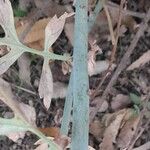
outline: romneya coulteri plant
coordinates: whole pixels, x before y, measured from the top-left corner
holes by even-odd
[[[87,61],[88,43],[88,33],[96,17],[95,17],[101,8],[100,2],[99,1],[92,16],[88,18],[87,14],[88,8],[88,0],[77,0],[75,3],[76,10],[75,17],[74,45],[73,64],[73,69],[71,75],[69,84],[68,93],[66,100],[61,130],[61,133],[67,135],[70,119],[69,120],[72,107],[73,107],[73,118],[71,150],[88,150],[88,142],[89,110],[88,85]],[[70,61],[70,57],[66,56],[57,55],[49,51],[50,48],[62,32],[65,22],[66,18],[70,17],[72,14],[64,13],[59,19],[55,16],[52,18],[46,27],[45,32],[45,37],[44,50],[40,51],[30,48],[22,44],[19,40],[17,36],[15,28],[12,8],[9,0],[0,0],[0,24],[4,30],[6,36],[0,39],[0,45],[5,45],[10,50],[7,54],[0,58],[0,75],[7,71],[12,64],[24,53],[27,52],[38,55],[43,56],[44,60],[40,82],[39,87],[39,93],[40,97],[44,99],[43,102],[47,103],[45,99],[49,100],[48,104],[44,104],[46,105],[48,110],[51,100],[51,95],[53,91],[53,86],[48,87],[44,84],[48,83],[46,82],[52,83],[51,71],[49,65],[49,60],[55,60]],[[0,135],[6,135],[10,132],[31,131],[48,144],[50,150],[56,150],[60,148],[56,143],[49,139],[28,122],[22,113],[17,106],[12,104],[12,101],[9,97],[9,93],[3,91],[3,86],[7,87],[7,83],[0,81],[0,99],[4,101],[14,112],[15,116],[11,119],[0,118]],[[43,87],[47,87],[44,91],[42,89]],[[57,25],[57,29],[55,29],[56,23]]]

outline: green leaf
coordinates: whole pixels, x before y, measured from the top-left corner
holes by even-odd
[[[130,98],[132,102],[136,105],[140,105],[139,106],[141,105],[141,101],[140,97],[134,94],[135,93],[130,93]]]
[[[24,11],[19,8],[15,8],[17,9],[14,9],[14,15],[17,17],[23,17],[27,15],[27,12]]]
[[[19,132],[30,131],[34,133],[38,136],[44,141],[48,143],[50,147],[50,150],[59,150],[59,146],[56,144],[51,140],[50,140],[46,137],[39,131],[35,128],[31,126],[25,122],[18,118],[14,118],[10,119],[0,118],[0,135],[6,135],[6,136],[11,133],[15,132]]]
[[[25,125],[25,123],[19,119],[15,118],[11,119],[8,119],[0,118],[0,135],[6,135],[10,133],[15,132],[25,131],[29,130],[29,126]]]

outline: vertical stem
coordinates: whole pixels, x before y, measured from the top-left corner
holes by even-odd
[[[89,122],[89,107],[88,86],[88,75],[87,66],[87,62],[88,42],[87,44],[88,38],[88,18],[87,14],[88,0],[76,0],[76,5],[75,23],[74,40],[73,69],[73,118],[72,137],[71,150],[87,150],[88,148],[88,142]]]
[[[69,126],[71,114],[72,105],[73,101],[73,72],[71,72],[71,74],[69,84],[68,90],[65,102],[64,111],[62,120],[61,129],[61,134],[66,135],[68,135]]]
[[[72,72],[71,75],[69,83],[68,94],[67,93],[65,104],[63,116],[61,128],[61,134],[68,135],[69,125],[70,121],[71,113],[73,98],[73,90],[72,92],[73,86],[73,81]],[[94,11],[90,17],[89,15],[88,22],[88,32],[90,32],[90,29],[91,31],[93,25],[94,25],[96,18],[102,8],[103,4],[102,6],[102,0],[99,0],[94,10]]]

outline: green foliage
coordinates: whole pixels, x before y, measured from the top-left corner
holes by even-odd
[[[23,17],[27,15],[27,12],[20,9],[21,8],[16,8],[12,11],[14,11],[14,16],[19,17]]]
[[[130,93],[130,98],[133,103],[138,106],[140,106],[142,104],[141,101],[140,97],[133,93]]]

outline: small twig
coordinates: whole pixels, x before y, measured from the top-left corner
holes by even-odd
[[[139,18],[143,19],[145,17],[145,13],[134,12],[129,10],[122,10],[120,11],[124,14],[122,15],[127,15]],[[106,4],[108,8],[113,9],[115,9],[119,11],[119,6],[116,4],[110,1],[109,0],[107,4]]]
[[[113,27],[111,19],[108,8],[106,4],[103,5],[105,6],[103,6],[107,17],[109,29],[110,31],[110,33],[112,44],[113,45],[116,43],[115,40],[116,42],[114,33],[113,28]]]
[[[150,19],[150,9],[149,9],[145,17],[143,22],[141,24],[138,31],[137,32],[134,38],[131,43],[126,52],[121,60],[121,61],[113,75],[111,79],[104,92],[102,96],[101,101],[98,102],[95,108],[92,113],[93,114],[93,118],[92,116],[90,121],[92,122],[92,119],[93,121],[95,115],[96,115],[98,111],[101,106],[101,105],[104,101],[107,95],[111,90],[112,87],[116,82],[118,78],[118,77],[122,71],[123,70],[127,67],[128,62],[129,58],[131,55],[137,44],[137,41],[138,43],[140,37],[141,37],[148,26],[147,24]]]
[[[121,2],[119,10],[119,15],[118,19],[117,30],[116,34],[115,43],[113,47],[111,56],[110,65],[109,67],[111,68],[113,61],[114,61],[117,48],[118,41],[119,37],[120,27],[121,26],[122,14],[121,10],[123,10],[123,5],[125,4],[126,0],[121,0]]]
[[[110,63],[108,68],[102,80],[99,84],[97,88],[95,90],[91,97],[94,98],[97,94],[99,91],[99,90],[104,82],[108,75],[109,74],[110,74],[113,61],[114,61],[115,53],[116,53],[117,45],[119,37],[119,32],[122,18],[122,14],[121,11],[123,8],[123,6],[126,0],[122,0],[120,5],[119,14],[119,18],[117,26],[117,30],[116,37],[114,40],[114,44],[112,40],[113,46],[111,57]],[[111,21],[109,19],[109,15],[107,13],[108,13],[105,4],[104,5],[104,9],[106,10],[106,14],[107,14],[108,21],[110,32],[112,35],[112,36],[114,35],[112,30],[114,29],[111,29],[111,23],[110,23]]]

